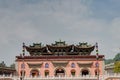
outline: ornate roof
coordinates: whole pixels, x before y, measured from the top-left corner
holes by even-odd
[[[33,59],[38,60],[39,58],[40,62],[42,59],[44,62],[44,59],[52,59],[53,61],[58,60],[56,61],[63,59],[61,60],[66,59],[77,59],[84,60],[89,59],[87,60],[91,59],[95,59],[96,61],[96,55],[84,55],[86,56],[80,55],[73,55],[75,56],[68,55],[62,56],[58,56],[50,55],[52,56],[46,55],[48,56],[44,55],[42,56],[23,56],[25,57],[20,56],[16,56],[16,61],[18,59],[22,61],[24,59],[32,60],[31,59],[35,60]],[[99,60],[104,59],[104,55],[99,55]]]
[[[66,44],[66,43],[67,42],[63,41],[59,40],[61,41],[55,41],[54,45],[53,43],[50,45],[43,46],[42,43],[33,43],[32,47],[31,45],[29,46],[25,46],[26,50],[30,53],[31,56],[35,56],[48,55],[59,55],[57,56],[62,55],[90,55],[93,50],[94,50],[94,46],[88,45],[88,43],[80,43],[77,45],[72,45],[74,44],[70,45]]]
[[[0,67],[0,72],[4,72],[11,73],[16,71],[16,70],[9,67]]]

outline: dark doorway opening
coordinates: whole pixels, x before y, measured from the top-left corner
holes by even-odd
[[[55,75],[56,76],[62,76],[60,77],[65,76],[65,71],[62,69],[60,68],[56,70]]]
[[[89,71],[85,69],[86,70],[82,70],[82,76],[84,76],[89,75]]]
[[[39,71],[37,70],[32,70],[31,73],[32,77],[38,77],[39,75]]]
[[[45,70],[45,77],[49,76],[49,71],[47,70]]]

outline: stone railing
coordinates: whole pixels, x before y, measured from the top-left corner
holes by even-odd
[[[75,76],[68,77],[66,76],[62,77],[58,76],[60,77],[54,77],[56,76],[51,77],[47,76],[48,77],[25,77],[26,80],[62,80],[60,79],[65,80],[85,80],[83,79],[96,80],[98,78],[94,76],[79,76],[73,77]]]
[[[88,76],[75,76],[67,77],[69,76],[59,77],[61,76],[57,77],[53,76],[53,77],[48,76],[46,77],[38,76],[40,77],[24,77],[24,80],[98,80],[98,77],[96,76],[94,76],[90,75],[92,76],[86,75]],[[112,80],[112,79],[116,80],[120,80],[120,74],[108,75],[109,74],[105,75],[99,75],[99,79],[100,80],[110,80],[108,79]],[[20,77],[16,76],[7,76],[1,75],[0,78],[0,80],[21,80]]]

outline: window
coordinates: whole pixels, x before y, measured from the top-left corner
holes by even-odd
[[[25,69],[25,64],[23,62],[21,65],[21,69]]]
[[[45,68],[49,68],[49,64],[47,62],[45,65]]]
[[[99,67],[99,63],[97,61],[95,64],[95,67]]]
[[[75,64],[73,62],[71,65],[71,68],[75,68]]]

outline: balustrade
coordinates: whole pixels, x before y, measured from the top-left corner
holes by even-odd
[[[67,76],[57,76],[59,77],[54,76],[50,76],[42,77],[43,76],[35,77],[24,77],[24,80],[84,80],[84,79],[88,80],[86,79],[91,80],[97,80],[97,77],[92,75],[87,75],[85,76],[69,76],[71,77]],[[99,75],[99,79],[100,78],[99,80],[108,80],[106,79],[112,78],[116,78],[120,79],[120,74],[116,74],[112,75],[107,74],[105,75]],[[0,79],[6,79],[4,78],[8,79],[7,78],[14,80],[20,80],[20,77],[16,76],[10,76],[12,75],[7,76],[3,75],[0,75]]]

